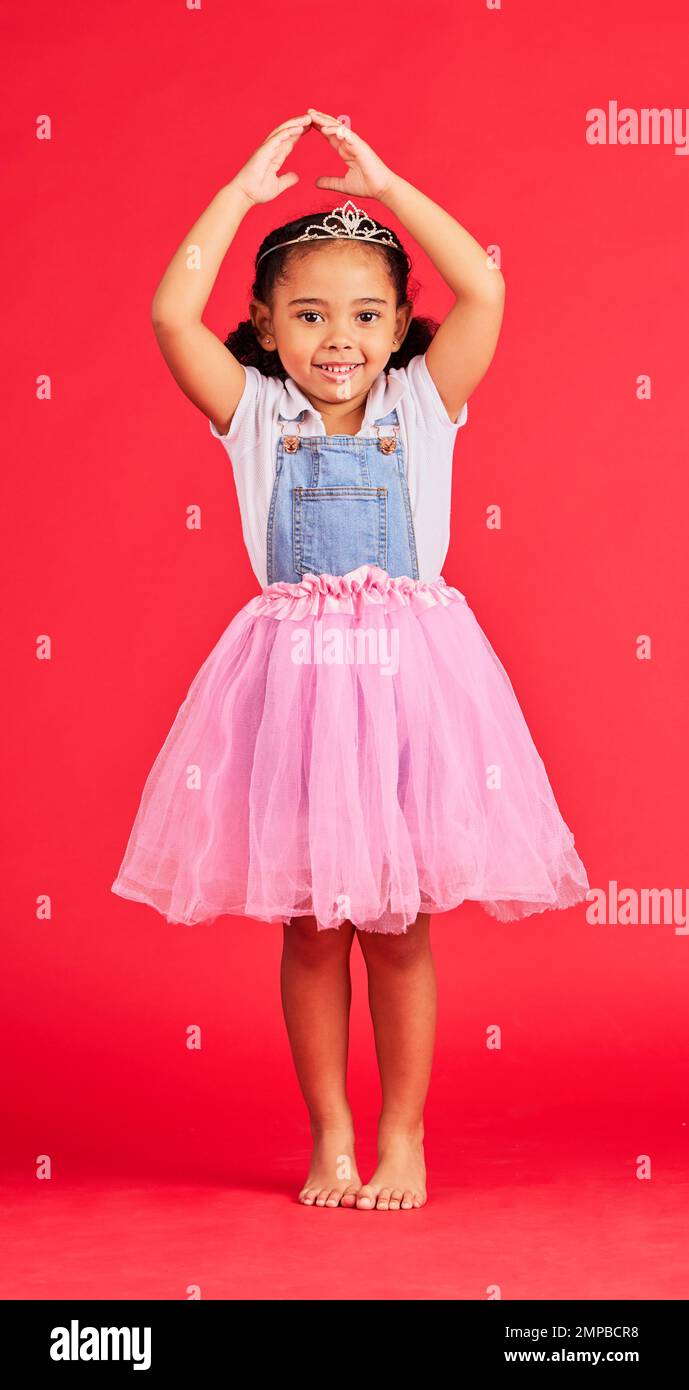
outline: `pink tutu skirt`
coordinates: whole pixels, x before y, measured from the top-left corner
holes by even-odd
[[[586,898],[589,883],[508,677],[463,595],[440,578],[431,583],[390,575],[367,563],[343,576],[306,574],[300,583],[273,582],[237,612],[195,677],[146,782],[113,893],[153,906],[170,921],[191,924],[237,913],[273,923],[313,914],[319,929],[337,928],[344,920],[369,931],[403,933],[419,914],[446,911],[471,898],[500,921],[575,904]]]

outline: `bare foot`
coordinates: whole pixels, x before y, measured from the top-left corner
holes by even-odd
[[[312,1158],[309,1173],[298,1198],[302,1204],[335,1207],[339,1205],[353,1207],[361,1184],[354,1154],[354,1135],[351,1127],[321,1129],[314,1133]]]
[[[356,1199],[356,1208],[366,1210],[411,1209],[423,1206],[427,1201],[425,1164],[422,1131],[389,1133],[379,1138],[378,1151],[378,1164],[369,1182],[360,1187]]]

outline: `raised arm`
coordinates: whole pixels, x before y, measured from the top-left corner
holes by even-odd
[[[243,367],[215,334],[202,322],[202,315],[223,259],[250,204],[241,191],[229,184],[219,191],[186,236],[173,257],[154,295],[151,310],[153,326],[160,349],[174,378],[187,396],[215,425],[221,433],[226,433],[244,388],[245,374]]]
[[[505,282],[501,272],[489,260],[487,252],[447,211],[398,175],[394,175],[380,199],[398,218],[428,255],[456,297],[456,302],[443,320],[425,354],[428,369],[449,414],[453,420],[487,371],[496,349],[504,311]]]
[[[269,201],[297,181],[297,174],[278,175],[278,169],[311,119],[307,116],[290,119],[272,131],[230,183],[221,188],[186,235],[169,264],[155,292],[151,308],[153,326],[160,349],[175,380],[190,400],[211,420],[220,433],[226,433],[245,386],[245,369],[219,338],[201,320],[222,262],[246,213],[255,204]]]
[[[454,420],[485,373],[494,355],[503,316],[505,285],[501,272],[489,262],[487,252],[449,213],[392,170],[358,134],[345,128],[329,115],[309,107],[314,123],[347,165],[346,177],[323,176],[316,180],[317,186],[337,190],[352,196],[373,196],[391,210],[426,252],[458,300],[439,327],[425,354],[426,364],[450,417]]]

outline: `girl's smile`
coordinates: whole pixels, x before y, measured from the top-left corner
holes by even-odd
[[[355,363],[319,363],[313,364],[316,368],[323,376],[332,378],[337,381],[343,380],[352,376],[363,363]]]

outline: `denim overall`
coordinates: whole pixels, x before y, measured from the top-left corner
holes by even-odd
[[[275,474],[267,527],[267,584],[280,581],[298,583],[306,573],[343,575],[364,564],[377,565],[392,577],[404,575],[418,580],[418,561],[399,425],[395,409],[375,422],[376,437],[333,435],[301,436],[299,423],[306,413],[302,409],[297,421],[280,418],[281,436],[277,446]]]

